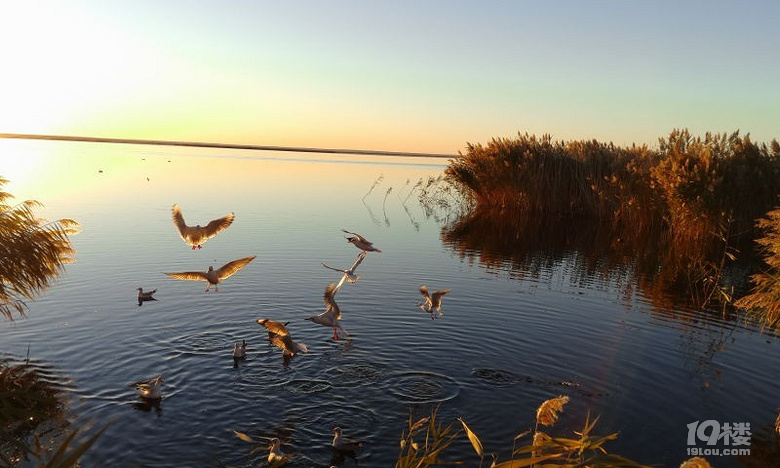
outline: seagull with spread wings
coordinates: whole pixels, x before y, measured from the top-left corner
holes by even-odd
[[[293,341],[287,329],[284,324],[268,319],[258,319],[256,322],[267,329],[269,333],[269,339],[272,344],[283,349],[283,355],[291,357],[300,352],[307,353],[309,348],[303,343],[297,343]]]
[[[427,286],[423,285],[420,288],[420,292],[423,297],[423,302],[419,303],[418,305],[423,311],[431,313],[431,318],[434,319],[441,315],[441,307],[442,297],[451,291],[448,289],[437,291],[430,294]]]
[[[355,270],[361,263],[366,256],[366,252],[362,251],[358,256],[356,260],[352,266],[348,269],[342,269],[334,268],[329,266],[324,263],[321,263],[323,267],[336,271],[342,272],[343,273],[342,277],[338,283],[335,288],[334,294],[340,289],[343,284],[345,280],[351,283],[356,283],[360,276],[355,274]]]
[[[372,246],[372,242],[370,242],[359,234],[342,229],[343,232],[349,234],[354,235],[350,237],[345,237],[348,242],[354,245],[358,248],[365,252],[370,251],[380,253],[382,251]]]
[[[331,283],[326,288],[323,297],[323,299],[326,305],[326,310],[320,314],[308,317],[305,319],[321,325],[331,327],[333,328],[333,340],[339,340],[338,329],[341,329],[348,339],[349,335],[347,332],[339,323],[341,316],[340,308],[336,302],[334,297],[336,292],[336,287]]]
[[[199,225],[193,226],[188,226],[185,221],[180,208],[177,204],[174,204],[172,209],[173,217],[173,221],[183,241],[187,244],[191,246],[193,250],[197,249],[201,249],[201,245],[229,227],[233,223],[235,216],[233,212],[223,217],[210,221],[204,228]]]
[[[251,256],[232,261],[215,270],[211,265],[206,272],[196,271],[173,273],[163,273],[174,279],[184,280],[207,281],[208,283],[205,292],[208,292],[213,284],[217,293],[218,291],[218,284],[223,280],[231,276],[252,261],[257,256]]]

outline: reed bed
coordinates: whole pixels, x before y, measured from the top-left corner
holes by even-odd
[[[770,145],[753,143],[747,136],[706,133],[705,138],[695,137],[684,129],[672,131],[668,138],[660,138],[657,151],[644,146],[621,147],[596,141],[553,141],[550,135],[519,134],[516,139],[494,139],[486,145],[468,143],[466,154],[454,160],[445,172],[448,180],[463,190],[478,207],[496,209],[509,214],[520,212],[568,217],[583,217],[603,223],[628,223],[638,230],[648,230],[658,226],[677,235],[686,235],[695,239],[709,234],[721,219],[730,219],[738,232],[751,229],[753,221],[777,203],[780,192],[780,145],[774,139]]]
[[[596,141],[555,141],[548,135],[519,134],[516,139],[495,139],[487,144],[469,144],[466,151],[445,170],[445,181],[461,194],[468,210],[444,229],[443,237],[463,253],[475,247],[474,242],[496,247],[484,249],[482,255],[490,260],[492,251],[525,249],[520,244],[542,237],[543,244],[562,236],[541,227],[534,236],[534,226],[578,225],[595,234],[567,233],[560,246],[571,248],[572,241],[598,242],[623,255],[623,262],[636,269],[640,287],[662,291],[685,290],[693,307],[703,308],[714,302],[730,304],[735,290],[745,289],[748,277],[730,274],[738,255],[752,262],[755,253],[751,242],[769,229],[770,235],[761,243],[764,253],[775,257],[765,272],[752,276],[756,286],[753,295],[737,304],[756,311],[769,310],[765,324],[780,324],[780,246],[780,222],[780,213],[766,214],[780,201],[780,145],[775,139],[768,145],[751,142],[749,135],[708,133],[699,138],[685,129],[672,131],[667,138],[660,138],[658,149],[639,146],[622,147]],[[755,219],[767,216],[756,230]],[[605,253],[606,257],[614,259],[615,253]]]

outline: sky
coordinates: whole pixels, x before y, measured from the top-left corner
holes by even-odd
[[[550,134],[557,140],[597,139],[622,145],[641,144],[655,145],[674,128],[688,128],[695,134],[741,131],[761,143],[780,137],[780,2],[692,1],[374,1],[140,0],[2,1],[0,20],[0,133],[28,133],[329,148],[342,148],[458,154],[470,143],[485,143],[494,138],[512,138],[519,133]]]

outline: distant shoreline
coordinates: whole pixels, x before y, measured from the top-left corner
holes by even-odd
[[[15,139],[44,140],[126,144],[176,146],[210,148],[255,150],[260,151],[270,151],[316,153],[368,155],[411,157],[446,158],[459,158],[459,155],[430,153],[406,152],[375,150],[326,148],[293,147],[283,146],[234,144],[206,142],[197,142],[177,141],[94,137],[33,134],[0,133],[0,139]]]

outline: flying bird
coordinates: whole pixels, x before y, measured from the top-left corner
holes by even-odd
[[[345,329],[338,323],[341,318],[341,312],[339,307],[334,298],[336,291],[336,287],[331,283],[326,288],[323,297],[326,307],[325,311],[318,315],[308,317],[305,319],[321,325],[331,327],[333,328],[333,340],[339,340],[338,329],[341,329],[348,338],[349,335]]]
[[[261,325],[267,329],[269,333],[269,339],[272,344],[283,349],[283,355],[291,357],[295,355],[299,352],[307,353],[309,348],[303,343],[297,343],[293,341],[287,329],[284,324],[268,319],[258,319],[257,323]]]
[[[156,289],[150,291],[144,292],[142,288],[138,287],[140,288],[137,288],[138,293],[137,297],[138,301],[138,306],[141,306],[143,302],[150,301],[156,301],[156,300],[153,296],[154,293],[156,293]]]
[[[129,385],[135,387],[139,397],[149,400],[157,400],[161,398],[161,385],[164,380],[161,374],[155,377],[139,381]]]
[[[351,283],[356,283],[360,276],[355,274],[355,270],[361,263],[365,257],[366,253],[367,252],[363,251],[358,256],[356,260],[352,266],[348,269],[340,269],[331,267],[322,262],[323,267],[336,271],[342,272],[343,273],[342,277],[338,283],[335,288],[334,294],[340,289],[343,284],[345,280]]]
[[[381,253],[382,251],[372,246],[372,242],[370,242],[360,235],[359,234],[342,229],[342,231],[348,234],[352,234],[352,237],[345,237],[348,242],[353,244],[358,248],[365,252],[370,251]]]
[[[207,281],[208,283],[205,292],[208,292],[211,286],[215,285],[215,291],[218,292],[218,285],[221,281],[230,277],[257,257],[251,256],[229,262],[216,270],[211,265],[206,272],[197,271],[173,273],[163,273],[174,279],[184,280]]]
[[[269,454],[267,459],[269,466],[274,467],[280,467],[287,463],[293,454],[283,454],[281,450],[281,443],[280,439],[276,438],[272,438],[269,442]]]
[[[447,289],[434,292],[429,295],[429,291],[426,285],[422,285],[420,288],[420,293],[422,294],[424,301],[417,304],[423,311],[431,313],[431,318],[434,319],[441,315],[441,303],[444,295],[451,291]]]
[[[173,217],[173,221],[183,241],[187,244],[191,246],[193,250],[201,248],[201,244],[212,238],[229,227],[233,223],[235,216],[233,212],[223,217],[210,221],[204,228],[199,225],[193,226],[188,226],[185,221],[180,208],[177,204],[174,204],[172,209]]]

